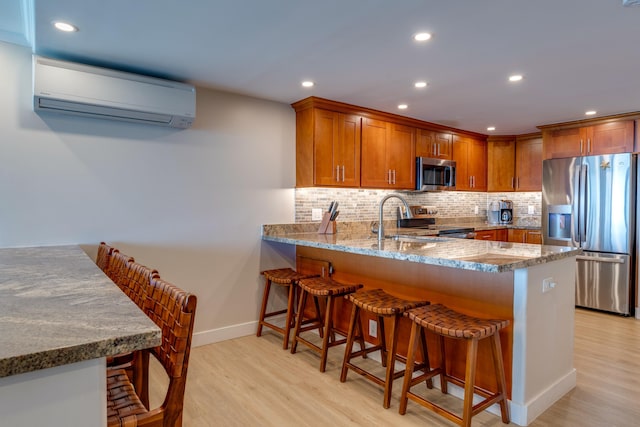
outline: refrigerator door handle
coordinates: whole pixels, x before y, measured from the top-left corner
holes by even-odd
[[[590,195],[588,177],[589,168],[587,164],[584,164],[581,168],[581,188],[582,192],[581,199],[581,217],[580,226],[581,246],[588,241],[587,236],[588,229],[587,225],[588,217],[588,208],[590,205]]]
[[[580,180],[581,174],[581,166],[577,165],[574,170],[574,175],[573,179],[574,187],[573,185],[572,210],[571,220],[572,224],[571,233],[572,246],[580,247],[581,239],[580,234],[581,210],[581,206],[580,204],[582,191],[581,190],[581,184]]]
[[[624,264],[625,260],[624,259],[614,258],[609,258],[590,256],[578,255],[580,256],[576,256],[576,260],[589,261],[607,263]]]

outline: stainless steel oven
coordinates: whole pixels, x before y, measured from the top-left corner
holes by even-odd
[[[416,191],[431,191],[452,190],[456,189],[456,161],[429,158],[425,157],[416,157]]]

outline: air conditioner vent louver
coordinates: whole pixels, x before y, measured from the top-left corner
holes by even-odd
[[[52,112],[104,119],[117,120],[187,129],[192,124],[195,117],[195,88],[190,85],[102,68],[48,59],[34,56],[33,82],[34,112]]]

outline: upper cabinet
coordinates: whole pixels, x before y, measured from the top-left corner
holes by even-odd
[[[520,191],[541,191],[542,161],[542,137],[538,134],[530,135],[489,137],[488,141],[487,168],[488,183],[487,188],[489,192]]]
[[[368,118],[364,118],[362,123],[361,174],[361,186],[375,188],[413,189],[415,185],[415,128],[385,121]]]
[[[452,134],[447,132],[440,132],[423,129],[417,129],[416,138],[416,156],[450,160],[452,157],[453,146],[452,141]]]
[[[297,121],[296,125],[297,143],[296,181],[298,187],[311,186],[329,186],[358,187],[360,183],[360,159],[361,117],[357,115],[341,113],[317,108],[311,108],[297,112]]]
[[[621,153],[634,151],[635,125],[634,120],[626,120],[621,117],[620,119],[610,119],[589,121],[589,125],[572,124],[545,126],[539,126],[543,131],[544,159]]]
[[[453,135],[453,160],[456,161],[456,189],[464,191],[487,191],[487,148],[486,141],[468,136],[458,135]]]

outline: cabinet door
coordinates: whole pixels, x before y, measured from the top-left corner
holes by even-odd
[[[390,168],[387,167],[386,159],[387,141],[389,140],[390,124],[383,121],[367,118],[363,118],[362,123],[361,171],[361,186],[365,187],[384,188],[389,188],[391,179]]]
[[[504,228],[503,229],[499,229],[495,230],[496,232],[496,239],[494,240],[506,242],[508,241],[508,229]]]
[[[516,191],[542,191],[542,138],[532,138],[534,139],[519,140],[516,144],[516,148],[515,152],[516,156],[515,164],[516,174]]]
[[[452,150],[453,152],[452,143],[452,134],[443,132],[438,132],[435,137],[436,147],[435,157],[440,159],[444,159],[448,160],[452,159]]]
[[[562,158],[573,157],[582,155],[585,136],[581,128],[572,128],[568,129],[561,129],[550,131],[544,134],[543,146],[545,159],[556,158]]]
[[[487,144],[487,190],[490,192],[501,191],[514,191],[515,183],[515,170],[516,148],[516,142],[514,138],[513,140],[489,140]]]
[[[542,238],[541,231],[535,230],[528,230],[526,233],[525,241],[526,243],[537,244],[542,244]]]
[[[471,179],[467,168],[468,162],[468,139],[455,135],[453,138],[453,159],[456,163],[456,190],[467,191],[471,190]]]
[[[482,230],[480,231],[476,231],[475,234],[475,238],[476,240],[480,240],[495,241],[496,239],[496,230]]]
[[[338,172],[338,185],[348,187],[360,187],[360,156],[361,134],[361,117],[356,115],[350,115],[339,113],[338,128],[338,142],[334,147],[335,158],[337,161],[333,168]]]
[[[415,128],[395,124],[391,124],[390,129],[390,137],[387,143],[387,163],[388,167],[391,171],[391,182],[390,187],[398,189],[415,189]]]
[[[592,126],[588,129],[587,138],[587,155],[611,154],[633,152],[634,132],[634,122],[630,120],[599,124]]]
[[[487,191],[487,149],[486,142],[484,141],[474,139],[470,139],[469,145],[468,166],[468,173],[472,180],[472,191]]]
[[[417,157],[425,157],[434,158],[437,149],[436,144],[436,132],[428,130],[422,129],[417,129],[416,136],[416,147],[415,149]]]
[[[508,229],[508,242],[525,243],[526,241],[526,230],[522,229]]]
[[[335,186],[358,187],[360,180],[360,116],[350,115],[319,109],[314,109],[314,184],[321,186]]]

